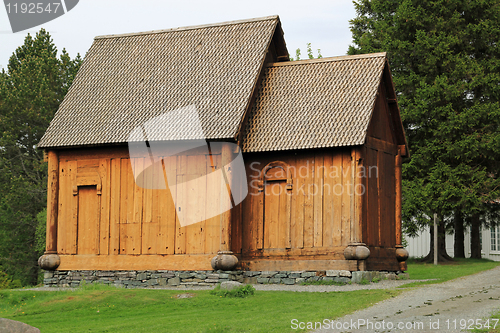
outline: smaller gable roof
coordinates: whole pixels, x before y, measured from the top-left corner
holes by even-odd
[[[242,148],[244,152],[273,151],[359,145],[365,144],[366,135],[386,62],[386,53],[369,54],[277,63],[272,64],[265,69],[264,76],[246,125]]]

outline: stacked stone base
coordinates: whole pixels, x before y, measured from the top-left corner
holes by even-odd
[[[131,271],[97,271],[46,271],[44,277],[44,286],[49,287],[77,287],[84,283],[100,283],[129,288],[147,288],[209,286],[213,286],[225,281],[235,281],[247,284],[276,284],[299,285],[304,282],[323,281],[334,281],[340,283],[358,283],[364,280],[370,281],[374,280],[407,278],[407,273],[393,272],[357,271],[353,272],[341,270],[313,271],[167,271],[163,270]]]

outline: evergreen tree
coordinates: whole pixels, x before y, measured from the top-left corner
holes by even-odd
[[[35,147],[43,135],[68,89],[81,63],[79,54],[73,61],[64,49],[61,56],[57,58],[57,50],[48,32],[41,28],[34,38],[28,34],[22,46],[17,48],[9,60],[7,71],[3,70],[0,76],[0,247],[1,269],[14,278],[19,279],[25,284],[36,284],[38,271],[37,260],[40,254],[35,245],[35,235],[37,227],[37,215],[46,207],[47,166],[43,159],[43,152]]]
[[[423,225],[428,225],[434,212],[440,214],[442,250],[447,217],[457,217],[453,223],[448,223],[459,232],[464,229],[455,226],[465,220],[477,225],[479,217],[499,205],[490,205],[499,198],[500,114],[500,0],[357,0],[355,4],[357,17],[350,21],[353,40],[348,52],[354,54],[387,51],[412,159],[403,162],[403,215],[406,231],[415,234]],[[473,246],[479,247],[478,235],[473,235]],[[441,253],[442,260],[446,257],[446,253]]]
[[[308,59],[315,59],[312,49],[311,43],[306,43],[307,47],[306,48]],[[300,48],[297,48],[296,51],[296,55],[295,59],[292,57],[290,57],[290,61],[294,61],[301,60],[300,55],[301,57],[301,52]],[[321,53],[321,49],[317,49],[317,56],[316,58],[319,59],[323,57]]]

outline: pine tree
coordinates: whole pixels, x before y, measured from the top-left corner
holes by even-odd
[[[68,89],[81,63],[81,59],[79,55],[72,61],[64,49],[59,59],[57,55],[57,50],[48,32],[43,29],[33,38],[28,34],[22,46],[17,48],[9,60],[7,71],[3,70],[0,76],[0,245],[1,269],[11,276],[21,280],[25,284],[36,284],[38,273],[37,260],[40,253],[35,248],[36,217],[46,206],[47,167],[43,159],[43,152],[36,147]]]
[[[407,232],[415,234],[421,227],[428,224],[435,211],[441,216],[442,231],[454,223],[446,223],[447,217],[460,216],[471,222],[480,220],[476,217],[484,214],[497,206],[490,204],[499,198],[500,124],[500,6],[499,0],[401,0],[360,0],[355,2],[357,17],[350,21],[354,44],[349,49],[349,54],[354,54],[387,51],[402,117],[412,157],[403,164],[403,215]],[[443,260],[447,253],[441,253]]]

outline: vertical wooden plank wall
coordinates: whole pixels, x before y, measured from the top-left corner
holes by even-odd
[[[393,247],[395,239],[395,204],[394,200],[395,182],[393,175],[394,157],[390,143],[385,149],[366,148],[353,153],[353,148],[324,149],[306,153],[281,153],[277,156],[267,155],[249,155],[245,157],[249,187],[249,194],[242,204],[233,209],[232,232],[232,251],[255,257],[290,252],[301,255],[331,254],[333,249],[339,250],[352,241],[351,230],[355,230],[367,245]],[[210,155],[186,155],[168,158],[153,167],[162,171],[153,174],[163,175],[162,179],[174,179],[179,183],[191,180],[192,192],[181,192],[203,203],[186,207],[202,218],[202,222],[186,226],[180,225],[174,203],[182,195],[170,190],[153,190],[137,186],[131,163],[139,167],[145,163],[144,158],[129,158],[121,156],[88,158],[84,154],[60,159],[58,168],[60,188],[58,202],[57,250],[62,254],[90,253],[103,255],[132,254],[215,254],[220,248],[221,238],[220,217],[212,214],[218,202],[212,200],[221,189],[210,178],[202,177],[221,166],[221,152]],[[292,170],[292,185],[289,190],[287,181],[279,180],[273,184],[259,183],[258,177],[264,165],[277,160],[285,162]],[[100,174],[101,188],[98,205],[94,198],[98,191],[96,185],[81,192],[80,187],[75,190],[76,175],[92,169]],[[98,223],[93,234],[77,235],[83,232],[81,218],[89,219],[79,213],[79,206],[96,205]],[[353,198],[354,182],[364,181],[367,192],[364,199]],[[353,169],[360,157],[363,161],[367,178],[359,181]],[[85,240],[87,236],[96,238],[95,246]],[[268,195],[273,190],[282,194],[275,197]],[[371,171],[370,166],[377,166]]]
[[[245,258],[256,257],[268,258],[272,256],[305,255],[321,255],[340,251],[351,242],[363,242],[372,247],[394,248],[396,239],[395,224],[395,193],[396,189],[395,168],[396,145],[379,139],[369,140],[370,145],[365,146],[318,150],[314,152],[281,153],[265,155],[247,155],[245,159],[247,166],[247,175],[249,183],[249,194],[242,206],[242,250]],[[289,221],[291,250],[287,249],[282,238],[281,230],[275,225],[280,221],[279,210],[275,210],[277,197],[270,194],[277,185],[273,180],[266,182],[266,177],[260,177],[263,169],[269,162],[281,161],[287,164],[293,173],[293,183]]]
[[[372,173],[372,176],[367,178],[367,194],[366,198],[367,204],[367,229],[366,233],[363,237],[363,241],[370,246],[392,248],[396,245],[396,179],[395,174],[396,154],[394,151],[396,146],[387,143],[383,145],[378,141],[379,147],[367,147],[366,170]]]
[[[110,207],[109,244],[110,254],[115,255],[120,254],[120,230],[121,188],[123,186],[121,183],[121,158],[113,158],[110,162],[111,167],[110,182]]]
[[[76,161],[59,160],[59,181],[60,185],[59,190],[59,198],[57,243],[57,252],[61,254],[77,254],[77,218],[76,213],[78,198],[73,195],[73,190],[74,176],[77,171],[77,165]]]
[[[111,182],[111,170],[110,159],[99,159],[99,170],[98,172],[101,176],[101,192],[100,207],[99,240],[99,254],[106,255],[110,254],[109,248],[110,242],[109,238],[110,232],[110,199],[111,190],[110,186]]]
[[[96,188],[93,186],[84,186],[79,189],[78,198],[78,205],[79,209],[78,216],[78,231],[77,254],[98,254],[99,252],[98,246],[99,242],[99,201]]]
[[[365,167],[368,173],[367,182],[367,194],[366,198],[367,216],[366,234],[363,235],[363,240],[368,246],[377,247],[393,248],[396,244],[396,180],[395,176],[396,170],[396,156],[398,152],[395,135],[389,110],[386,97],[386,91],[384,85],[380,85],[379,90],[379,94],[375,104],[375,108],[370,125],[367,132],[366,155]]]
[[[123,156],[115,156],[107,158],[101,154],[97,156],[74,153],[61,158],[56,166],[59,180],[59,192],[57,196],[56,212],[58,216],[57,233],[57,252],[61,254],[94,254],[107,255],[130,254],[216,254],[220,249],[220,219],[213,211],[219,203],[210,200],[217,197],[217,193],[221,187],[213,184],[214,180],[203,176],[214,171],[221,162],[220,152],[214,152],[213,156],[202,154],[170,157],[152,166],[153,178],[140,175],[134,179],[132,164],[140,169],[146,162],[144,157],[130,158]],[[179,182],[186,182],[190,187],[182,194],[189,197],[188,206],[183,208],[193,212],[190,217],[203,220],[200,222],[181,227],[177,215],[174,203],[177,193],[169,190],[167,182],[166,189],[151,189],[152,183],[165,182],[169,172]],[[99,174],[100,185],[92,184],[87,186],[77,185],[77,178],[88,172]],[[235,231],[241,234],[239,223]],[[235,244],[241,248],[241,242]],[[206,220],[205,216],[213,216]],[[138,185],[143,181],[143,187]]]
[[[356,203],[352,195],[353,185],[353,177],[356,173],[352,172],[353,164],[351,156],[352,148],[340,148],[296,154],[286,153],[265,156],[249,155],[245,157],[249,187],[249,194],[242,204],[242,250],[245,257],[251,256],[264,257],[289,253],[309,255],[332,254],[333,247],[341,256],[341,247],[347,245],[351,240],[351,215]],[[287,209],[284,199],[287,195],[275,195],[285,192],[285,181],[275,181],[275,172],[268,171],[265,176],[260,177],[263,169],[269,162],[281,161],[287,164],[292,174],[292,185],[290,203]],[[282,211],[289,209],[289,220],[285,223],[281,217]],[[266,182],[266,177],[272,178]]]

